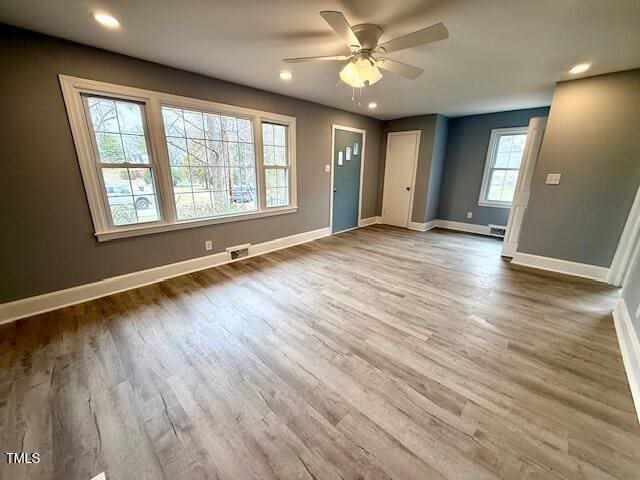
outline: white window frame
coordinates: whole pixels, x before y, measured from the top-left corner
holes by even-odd
[[[266,170],[271,169],[275,170],[280,169],[286,169],[288,174],[288,186],[289,198],[291,202],[292,188],[291,163],[288,141],[289,143],[289,134],[286,133],[285,143],[286,151],[285,149],[286,165],[262,165],[263,181],[264,199],[265,203],[264,208],[270,210],[280,208],[283,206],[278,206],[268,207],[266,204],[266,182],[264,178]],[[269,123],[273,125],[278,125],[285,126],[285,132],[287,132],[289,126],[285,124],[270,122],[263,119],[260,125],[261,135],[262,133],[262,123]],[[264,155],[264,145],[263,147],[262,155]]]
[[[63,75],[58,75],[62,90],[93,222],[96,238],[101,241],[160,232],[297,212],[296,139],[296,118],[289,116],[165,93]],[[258,211],[199,219],[178,221],[174,200],[167,147],[161,110],[163,105],[244,117],[253,121],[254,149],[256,162],[258,201]],[[157,195],[161,219],[155,222],[120,226],[113,226],[98,172],[90,125],[82,97],[84,95],[94,95],[134,101],[144,104],[147,140],[150,148],[150,157],[157,175]],[[287,149],[290,177],[289,206],[266,208],[262,136],[262,122],[270,122],[287,126]]]
[[[514,127],[508,128],[492,129],[485,164],[478,204],[479,206],[510,209],[512,205],[512,201],[502,201],[488,200],[487,196],[489,189],[489,183],[497,150],[499,137],[506,135],[515,135],[528,134],[528,126],[522,127]]]
[[[96,171],[97,180],[105,211],[105,216],[108,230],[114,230],[122,227],[129,228],[140,225],[153,226],[160,224],[165,215],[162,203],[160,199],[161,193],[159,187],[159,170],[158,165],[154,151],[150,143],[149,126],[149,117],[147,111],[147,105],[143,103],[141,107],[143,131],[149,158],[149,163],[133,163],[126,161],[119,163],[106,163],[101,161],[98,149],[96,134],[93,126],[89,124],[90,114],[88,99],[81,96],[81,101],[83,105],[85,116],[87,120],[88,130],[94,158],[92,162],[93,167]],[[119,226],[115,226],[108,204],[109,196],[107,192],[103,176],[103,171],[108,168],[122,168],[126,169],[137,168],[147,168],[151,169],[154,186],[154,192],[156,199],[156,206],[159,219],[155,221],[143,222]],[[117,100],[133,101],[132,99],[119,97]],[[132,198],[134,198],[135,192],[131,190]],[[102,96],[98,98],[108,98]]]

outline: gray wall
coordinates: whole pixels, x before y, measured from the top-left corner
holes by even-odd
[[[555,90],[548,122],[532,182],[530,202],[525,214],[518,251],[538,255],[606,267],[610,265],[640,180],[640,69],[560,83]],[[560,185],[544,185],[546,173],[561,173],[562,177]]]
[[[437,210],[438,193],[442,168],[442,154],[444,150],[447,132],[447,118],[441,115],[432,114],[427,115],[403,118],[384,122],[381,152],[384,156],[386,149],[387,133],[392,132],[415,130],[421,130],[421,135],[416,172],[412,213],[411,221],[421,223],[431,220],[428,216]],[[435,159],[435,166],[431,166]],[[383,178],[384,171],[380,174]],[[382,193],[382,185],[379,189]]]
[[[491,132],[491,129],[528,126],[530,118],[548,116],[549,107],[538,108],[451,118],[449,122],[447,145],[438,212],[438,219],[484,225],[492,224],[507,225],[509,209],[478,206],[478,202]],[[473,212],[472,220],[466,218],[468,210]]]
[[[362,218],[380,215],[379,185],[381,121],[281,95],[270,93],[6,26],[0,25],[0,67],[2,87],[0,98],[0,144],[2,148],[3,174],[0,178],[2,233],[0,237],[0,303],[96,281],[100,279],[205,255],[204,241],[211,238],[216,253],[228,246],[250,242],[256,243],[325,227],[329,225],[330,174],[324,172],[324,165],[331,162],[331,124],[336,123],[367,129],[367,140],[363,188]],[[298,213],[169,232],[99,243],[95,240],[88,206],[57,76],[59,73],[154,90],[295,116],[297,121]]]

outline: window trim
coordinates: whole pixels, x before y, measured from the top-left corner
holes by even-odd
[[[513,202],[489,200],[486,197],[488,190],[488,185],[493,168],[492,166],[498,143],[498,138],[504,135],[527,134],[528,130],[527,126],[522,127],[515,127],[492,129],[488,148],[486,158],[479,197],[478,206],[510,209]]]
[[[99,241],[209,225],[297,212],[296,137],[296,118],[280,114],[132,87],[79,78],[60,74],[59,78],[92,218],[95,234]],[[173,187],[170,176],[168,150],[165,137],[161,106],[170,106],[244,117],[251,119],[253,125],[258,197],[258,211],[224,216],[178,221],[173,195]],[[105,96],[142,103],[144,107],[147,139],[157,180],[159,211],[162,218],[156,222],[113,227],[104,201],[101,183],[97,173],[91,128],[84,104],[83,95]],[[270,122],[287,126],[287,141],[290,175],[290,202],[288,206],[266,208],[262,135],[262,122]]]

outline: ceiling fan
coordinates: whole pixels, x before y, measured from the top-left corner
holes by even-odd
[[[340,73],[341,80],[355,88],[360,88],[372,85],[382,78],[381,69],[389,71],[410,79],[415,79],[425,70],[387,58],[378,56],[446,39],[450,36],[447,28],[441,23],[436,24],[378,45],[378,41],[382,33],[382,29],[378,26],[373,24],[362,24],[351,27],[342,13],[337,11],[321,11],[320,15],[346,43],[352,51],[349,55],[319,56],[283,59],[287,63],[296,63],[316,61],[348,61]]]

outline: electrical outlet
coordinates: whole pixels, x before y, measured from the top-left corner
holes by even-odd
[[[467,214],[467,219],[471,219],[473,215],[472,211],[468,211]]]
[[[212,245],[212,241],[211,240],[207,240],[206,242],[205,240],[205,250],[207,251],[211,251],[213,247]]]
[[[546,180],[545,183],[551,185],[556,185],[560,184],[561,174],[547,174]]]
[[[325,171],[326,173],[330,173],[331,169],[331,165],[330,164],[326,164],[325,167]]]

